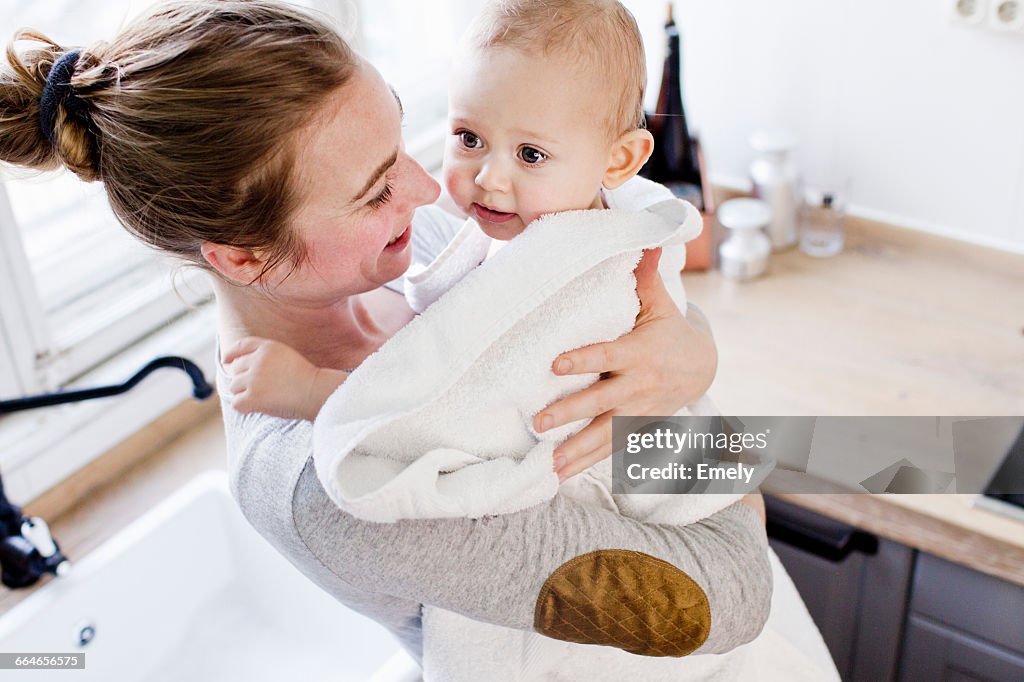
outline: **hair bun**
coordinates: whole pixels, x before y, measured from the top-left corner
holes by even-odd
[[[0,108],[5,114],[0,121],[0,160],[42,171],[54,170],[62,164],[86,181],[99,179],[97,143],[91,116],[91,105],[72,88],[76,65],[89,58],[75,51],[68,52],[44,35],[30,30],[16,32],[6,49],[9,69],[0,69]],[[37,45],[15,50],[18,41],[31,41]]]
[[[40,96],[39,111],[39,121],[40,131],[55,151],[61,162],[70,170],[84,180],[90,181],[99,179],[96,132],[92,122],[90,104],[80,96],[72,82],[77,66],[87,59],[80,49],[65,51],[50,67]]]

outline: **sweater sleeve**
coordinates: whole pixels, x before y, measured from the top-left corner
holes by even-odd
[[[547,579],[567,562],[582,555],[602,549],[635,550],[666,561],[689,575],[707,594],[711,624],[709,636],[695,653],[723,653],[754,639],[768,618],[772,585],[764,527],[755,511],[739,502],[697,523],[685,526],[648,524],[562,497],[517,513],[479,519],[408,520],[387,524],[362,521],[339,510],[326,495],[310,461],[299,480],[293,503],[294,520],[304,542],[323,564],[348,584],[371,593],[433,605],[479,620],[521,630],[534,630],[539,595]]]

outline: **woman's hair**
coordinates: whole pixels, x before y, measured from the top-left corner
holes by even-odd
[[[331,26],[295,8],[269,0],[183,0],[159,5],[131,23],[113,40],[82,49],[78,58],[40,33],[20,30],[6,47],[7,67],[0,69],[0,160],[43,171],[65,166],[86,181],[102,180],[114,213],[127,229],[152,246],[208,269],[199,247],[205,241],[262,251],[266,261],[261,276],[284,260],[296,265],[304,258],[303,246],[288,226],[298,202],[293,167],[300,130],[312,120],[329,94],[346,83],[356,69],[357,57]],[[56,83],[68,67],[70,90]],[[41,118],[41,105],[45,90],[49,96]],[[48,87],[47,78],[56,63],[58,67]]]

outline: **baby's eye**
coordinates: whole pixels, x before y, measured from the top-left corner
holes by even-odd
[[[478,136],[469,131],[462,131],[457,133],[460,139],[461,144],[466,148],[470,149],[474,149],[482,147],[482,142]]]
[[[530,165],[537,165],[544,162],[548,158],[546,154],[530,146],[525,146],[520,149],[518,154],[522,161]]]

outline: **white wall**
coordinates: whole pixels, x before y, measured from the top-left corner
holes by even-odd
[[[802,142],[797,157],[809,180],[830,175],[848,175],[854,213],[1024,253],[1024,36],[968,29],[950,22],[949,0],[675,0],[676,20],[683,32],[684,96],[692,127],[702,134],[714,182],[743,186],[751,155],[746,139],[752,130],[768,125],[793,128]],[[649,53],[651,95],[657,94],[664,51],[662,30],[667,4],[661,0],[626,0],[644,31]]]

